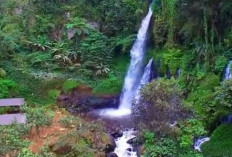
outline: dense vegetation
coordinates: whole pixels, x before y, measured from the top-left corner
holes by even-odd
[[[129,52],[143,17],[147,10],[149,2],[141,0],[9,0],[0,0],[0,98],[17,97],[25,97],[28,103],[22,110],[27,113],[28,123],[24,125],[0,126],[0,132],[4,135],[0,135],[0,156],[8,154],[15,156],[52,156],[56,154],[46,146],[36,155],[28,147],[30,143],[26,138],[33,127],[38,130],[42,127],[51,125],[56,107],[56,100],[59,95],[70,93],[80,86],[86,86],[92,89],[92,95],[118,95],[121,90],[123,81],[129,61]],[[208,157],[229,156],[231,152],[231,125],[217,126],[221,118],[232,113],[232,80],[223,81],[224,69],[232,57],[232,0],[154,0],[152,6],[154,13],[152,20],[153,24],[150,31],[150,42],[146,59],[153,57],[155,68],[162,78],[153,81],[142,89],[142,104],[135,108],[143,114],[133,116],[145,141],[145,147],[144,156],[151,157],[197,157],[204,156]],[[64,144],[70,146],[70,151],[67,156],[83,155],[90,156],[103,151],[91,137],[97,135],[101,137],[100,141],[105,142],[105,134],[101,124],[87,123],[69,116],[60,121],[67,129],[71,124],[79,128],[78,135],[72,131],[59,138],[58,142],[54,145],[54,149]],[[192,149],[194,138],[212,134],[212,140],[203,146],[203,154]],[[0,109],[0,113],[9,113],[13,109]],[[180,68],[181,75],[177,77],[177,72]],[[177,121],[176,125],[170,127],[175,121]],[[71,135],[75,138],[68,140]],[[95,130],[90,133],[86,130]],[[88,134],[92,134],[89,139]]]

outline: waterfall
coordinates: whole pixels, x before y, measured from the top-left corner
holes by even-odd
[[[125,109],[130,110],[131,108],[132,101],[139,85],[139,77],[141,73],[141,69],[143,64],[143,59],[145,51],[146,41],[147,37],[147,33],[150,21],[152,14],[152,10],[150,7],[147,15],[143,21],[140,29],[137,36],[137,39],[134,44],[131,50],[131,60],[130,64],[125,80],[120,102],[120,109]]]
[[[143,60],[147,41],[148,31],[149,26],[152,15],[152,10],[150,6],[147,16],[146,14],[146,16],[143,20],[140,28],[137,35],[137,38],[130,52],[131,58],[130,65],[125,78],[121,96],[120,99],[120,104],[118,109],[117,110],[113,109],[109,109],[102,111],[101,115],[109,116],[113,117],[113,116],[117,117],[129,115],[131,114],[132,101],[133,101],[135,94],[137,90],[140,85],[140,82],[143,65]]]
[[[181,69],[179,67],[176,74],[176,78],[179,78],[181,74]]]
[[[230,70],[232,61],[230,61],[227,66],[225,71],[224,80],[230,79],[232,76]]]
[[[136,105],[138,103],[141,95],[140,96],[140,91],[144,85],[145,85],[149,82],[151,81],[152,77],[151,75],[152,71],[151,71],[153,63],[153,59],[150,59],[146,67],[145,68],[144,73],[141,80],[136,92],[134,97]]]
[[[201,145],[206,142],[210,140],[210,138],[208,137],[203,137],[205,138],[201,138],[197,139],[195,143],[194,144],[194,149],[199,151],[200,153],[201,151]]]

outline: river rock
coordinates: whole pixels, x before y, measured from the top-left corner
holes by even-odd
[[[110,152],[112,153],[107,154],[107,157],[118,157],[116,153]]]
[[[104,150],[106,154],[113,152],[116,147],[116,144],[113,137],[109,134],[108,134],[107,138],[108,137],[106,141],[103,142],[106,143],[106,146]]]
[[[135,137],[131,139],[126,142],[134,147],[137,147],[143,144],[143,140],[142,139],[138,137]]]
[[[113,132],[111,133],[112,137],[116,139],[123,136],[123,133],[120,131],[115,131],[117,132]]]

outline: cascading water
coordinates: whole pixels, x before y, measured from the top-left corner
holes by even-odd
[[[201,138],[197,139],[195,143],[194,144],[194,149],[199,151],[200,153],[201,151],[201,145],[206,142],[210,140],[210,138],[208,137],[203,137],[205,138]]]
[[[140,28],[137,35],[137,38],[130,52],[131,56],[131,59],[129,68],[127,74],[125,78],[124,85],[120,99],[120,104],[118,109],[111,109],[103,110],[100,115],[114,117],[119,117],[129,115],[131,114],[131,110],[132,102],[134,98],[136,92],[139,86],[142,70],[143,64],[143,60],[145,52],[146,43],[150,21],[152,16],[152,10],[150,6],[147,16],[146,14],[146,16],[143,20]]]
[[[123,132],[123,136],[118,138],[118,139],[115,140],[116,146],[115,151],[114,149],[114,153],[116,153],[118,157],[137,157],[137,152],[133,150],[133,147],[129,144],[127,143],[128,141],[129,140],[135,137],[136,137],[135,134],[136,133],[132,128],[131,130],[125,131]]]
[[[140,93],[140,91],[144,85],[146,85],[149,81],[150,83],[151,77],[151,70],[153,62],[153,59],[150,59],[146,67],[145,68],[144,73],[141,80],[136,92],[134,97],[135,101],[135,103],[138,103],[141,96]]]
[[[232,61],[230,61],[226,68],[224,79],[225,80],[230,79],[232,76],[230,70],[232,62]]]

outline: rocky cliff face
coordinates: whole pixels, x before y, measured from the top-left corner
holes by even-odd
[[[77,113],[81,112],[88,111],[95,109],[110,108],[117,108],[119,104],[119,95],[94,95],[91,88],[85,86],[81,86],[79,87],[68,94],[62,94],[58,97],[57,102],[58,106],[66,108],[69,112],[73,113]]]

